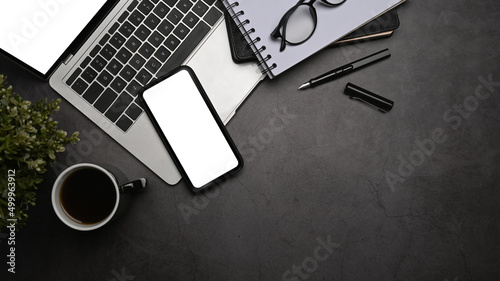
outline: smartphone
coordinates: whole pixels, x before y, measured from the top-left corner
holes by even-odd
[[[227,176],[241,170],[243,164],[243,160],[235,145],[193,70],[187,66],[181,66],[170,73],[160,78],[144,88],[140,94],[147,113],[188,186],[194,191],[200,191],[221,181]]]

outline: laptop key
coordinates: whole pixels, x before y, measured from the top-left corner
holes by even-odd
[[[138,53],[142,55],[144,58],[149,59],[153,54],[155,50],[148,42],[144,43],[138,51]]]
[[[133,123],[133,121],[125,115],[124,114],[116,124],[122,131],[126,132],[130,127]]]
[[[109,40],[110,36],[109,34],[105,34],[101,39],[99,42],[100,46],[101,45],[107,44],[105,43]]]
[[[154,57],[156,57],[159,61],[164,62],[165,62],[171,54],[171,52],[166,49],[166,48],[162,46],[155,52]]]
[[[222,1],[216,1],[215,4],[215,8],[216,6],[219,10],[223,11],[225,10],[224,3],[223,5]]]
[[[181,40],[185,38],[189,32],[189,30],[184,24],[180,23],[174,31],[174,34],[178,36]]]
[[[110,87],[114,90],[119,93],[125,88],[126,84],[126,83],[123,79],[119,77],[115,77],[115,79],[111,82]]]
[[[140,70],[145,63],[145,61],[142,57],[137,54],[133,56],[129,63],[131,66],[137,70]]]
[[[176,6],[176,7],[184,13],[187,13],[192,6],[193,4],[188,0],[180,0]]]
[[[182,18],[182,14],[179,10],[175,9],[174,9],[167,15],[167,19],[171,21],[174,25],[178,23]]]
[[[189,12],[184,19],[183,22],[185,24],[190,28],[193,28],[199,20],[199,17],[194,14],[195,13]]]
[[[154,4],[147,0],[144,0],[139,3],[138,8],[142,13],[146,15],[150,13],[153,9],[154,8]]]
[[[149,81],[151,80],[152,76],[146,69],[143,69],[137,74],[135,79],[143,86],[146,86]]]
[[[133,120],[137,120],[137,119],[143,111],[139,106],[134,103],[131,103],[128,109],[127,109],[125,113]]]
[[[83,95],[83,98],[86,100],[91,104],[93,104],[95,101],[104,90],[104,87],[103,87],[96,82],[94,82]]]
[[[127,87],[126,90],[130,95],[135,97],[142,88],[138,82],[134,80],[132,80]]]
[[[98,54],[90,64],[94,69],[98,72],[102,70],[106,64],[106,62],[103,57],[102,57],[99,55]]]
[[[102,113],[104,113],[116,98],[118,96],[113,90],[108,88],[97,100],[94,105],[94,107]]]
[[[119,28],[119,32],[126,38],[128,38],[135,30],[135,26],[134,26],[129,22],[127,21],[122,24],[123,25]]]
[[[167,48],[168,48],[172,51],[174,51],[180,43],[179,39],[172,35],[170,35],[163,44],[167,46]]]
[[[127,81],[131,81],[136,74],[137,73],[133,68],[128,65],[126,65],[120,73],[120,76]]]
[[[111,74],[105,70],[97,77],[97,81],[98,81],[105,87],[107,87],[112,80],[113,78]]]
[[[209,7],[200,1],[198,1],[193,8],[193,11],[200,17],[201,17],[207,12],[208,8]]]
[[[129,16],[129,12],[125,11],[124,11],[120,17],[119,16],[118,22],[123,23],[124,20]]]
[[[145,25],[141,25],[136,31],[134,34],[136,36],[142,41],[145,41],[150,34],[151,32]]]
[[[121,34],[117,33],[116,33],[111,37],[110,42],[110,44],[117,49],[118,49],[125,43],[125,39]]]
[[[91,60],[91,58],[90,57],[86,57],[80,65],[81,68],[86,68],[90,62]]]
[[[119,61],[124,64],[129,60],[132,55],[126,48],[122,48],[117,54],[116,56]]]
[[[109,34],[113,34],[118,28],[120,26],[119,23],[115,22],[109,30],[108,32]]]
[[[211,26],[212,26],[219,20],[222,15],[222,14],[219,10],[214,7],[212,7],[209,12],[205,15],[204,20]]]
[[[91,83],[95,80],[97,76],[97,72],[91,68],[89,67],[87,67],[83,72],[81,75],[81,76],[86,82]]]
[[[129,20],[133,25],[137,26],[141,24],[145,17],[138,11],[136,10],[129,16]]]
[[[153,14],[152,14],[148,16],[144,22],[144,24],[150,28],[151,29],[155,29],[158,24],[160,23],[160,19],[156,16]]]
[[[153,57],[146,63],[145,68],[150,72],[153,74],[155,74],[159,69],[161,65],[157,60]]]
[[[122,93],[113,103],[110,108],[109,108],[105,114],[106,117],[113,122],[115,122],[118,118],[125,110],[133,100],[133,99],[130,95],[126,93]]]
[[[164,40],[166,38],[157,31],[154,31],[152,35],[149,37],[148,42],[152,44],[154,47],[158,47]]]
[[[66,84],[69,86],[71,86],[76,79],[80,74],[83,71],[79,68],[77,68],[70,77],[66,80]]]
[[[158,76],[162,76],[161,75],[171,71],[183,63],[190,54],[194,48],[198,45],[208,32],[211,28],[203,22],[199,22],[199,23],[191,32],[182,43],[177,51],[172,54],[170,58],[166,63],[161,69]]]
[[[130,6],[126,9],[129,11],[130,11],[134,10],[137,5],[138,5],[138,1],[136,0],[134,1],[133,1],[131,5],[128,5]]]
[[[174,27],[171,23],[166,20],[165,20],[159,25],[158,30],[159,31],[165,36],[167,36],[171,33],[174,28]]]
[[[73,83],[74,84],[70,87],[74,90],[79,94],[83,94],[83,93],[88,86],[88,84],[80,78],[79,78]]]
[[[108,70],[111,74],[116,75],[120,70],[123,66],[118,60],[114,59],[112,59],[112,61],[106,66],[106,70]]]
[[[106,59],[106,60],[110,60],[114,55],[116,53],[116,49],[109,44],[106,44],[102,49],[100,53],[100,55]]]
[[[98,45],[96,45],[90,53],[90,56],[93,57],[99,52],[101,47]]]
[[[164,3],[160,2],[153,11],[158,17],[163,18],[164,18],[166,14],[170,11],[170,7],[169,9]]]
[[[131,36],[127,41],[125,45],[131,52],[135,52],[139,47],[141,44],[141,43],[135,36]]]

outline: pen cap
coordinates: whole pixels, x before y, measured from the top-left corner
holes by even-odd
[[[350,98],[362,101],[378,108],[382,112],[387,112],[391,110],[393,106],[394,102],[386,98],[380,96],[374,93],[355,85],[351,83],[348,83],[344,91],[344,94],[348,95]]]

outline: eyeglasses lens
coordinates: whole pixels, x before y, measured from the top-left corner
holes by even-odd
[[[284,34],[287,41],[291,43],[300,43],[307,39],[314,31],[315,25],[314,18],[312,14],[313,12],[308,5],[299,5],[293,12],[290,16],[286,24],[286,34]],[[283,35],[283,27],[281,32]]]

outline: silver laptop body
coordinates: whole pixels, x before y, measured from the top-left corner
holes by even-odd
[[[130,8],[145,1],[120,1],[112,10],[78,51],[63,62],[52,75],[49,81],[52,88],[56,91],[160,177],[169,184],[176,184],[181,177],[155,130],[150,120],[142,109],[136,96],[123,94],[117,91],[113,91],[117,96],[115,100],[103,102],[95,91],[88,90],[92,86],[104,91],[118,88],[126,92],[126,87],[114,81],[115,75],[111,77],[113,81],[101,83],[91,82],[85,90],[77,81],[84,83],[80,76],[82,71],[89,68],[101,80],[113,71],[109,63],[100,70],[99,61],[95,59],[103,50],[106,46],[94,47],[106,41],[109,36],[115,33],[128,33],[127,29],[116,28],[116,21],[129,22],[137,19],[138,12],[135,18],[129,18],[138,8]],[[184,7],[168,7],[170,11],[177,10],[183,15],[202,13],[198,24],[205,23],[204,17],[210,10],[211,14],[210,22],[214,20],[214,15],[219,15],[209,32],[202,38],[192,52],[181,62],[174,63],[167,67],[160,67],[156,73],[150,73],[155,72],[153,59],[162,55],[155,56],[162,46],[168,45],[169,36],[182,42],[177,35],[165,36],[167,41],[155,47],[152,37],[156,30],[148,29],[152,35],[140,43],[148,41],[154,54],[147,58],[141,56],[140,48],[134,51],[124,46],[114,49],[124,48],[129,51],[126,55],[130,57],[130,61],[136,57],[138,62],[142,57],[148,65],[133,69],[136,73],[135,81],[140,80],[139,76],[141,72],[146,74],[144,79],[150,81],[166,73],[166,69],[172,69],[181,64],[186,64],[193,68],[222,120],[227,123],[234,114],[238,107],[263,77],[257,64],[235,64],[231,58],[225,24],[220,5],[210,4],[216,1],[187,1],[194,6],[199,2],[207,7],[205,12]],[[166,20],[176,29],[184,22],[184,27],[190,28],[189,21],[180,20],[177,24],[167,20],[168,15],[161,18],[157,16],[162,21]],[[185,1],[167,1],[148,1],[149,8],[155,10],[160,3],[173,2],[178,5]],[[127,97],[123,100],[131,101],[129,105],[118,101],[122,94]],[[123,67],[116,76],[127,75]],[[91,59],[87,59],[91,53],[94,55]],[[111,45],[120,44],[115,40]],[[144,80],[138,84],[148,84]],[[137,25],[149,26],[150,23]],[[135,36],[135,30],[130,36]],[[170,65],[168,59],[165,65]],[[87,98],[93,95],[98,97]],[[78,76],[75,72],[81,72]],[[113,118],[107,118],[107,114]],[[112,108],[115,103],[119,104]],[[138,33],[136,37],[142,36]]]

